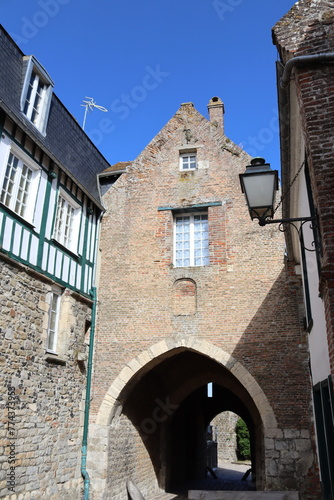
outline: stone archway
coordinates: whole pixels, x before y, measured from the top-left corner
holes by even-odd
[[[154,345],[131,360],[124,368],[110,386],[100,407],[95,423],[90,427],[90,441],[88,457],[88,465],[92,480],[92,491],[105,491],[107,486],[108,450],[110,446],[108,430],[117,427],[116,434],[120,435],[122,414],[126,413],[132,419],[131,409],[124,407],[133,387],[137,387],[142,380],[164,363],[172,363],[173,358],[190,353],[196,354],[222,368],[236,380],[243,393],[248,395],[251,402],[253,415],[258,414],[257,421],[257,439],[264,443],[264,436],[273,438],[279,435],[276,419],[269,403],[260,386],[248,371],[234,358],[222,349],[206,341],[193,338],[186,339],[162,341]],[[187,395],[185,391],[190,380],[186,381],[174,390],[172,405],[177,406]],[[159,421],[164,422],[164,417],[159,403],[158,407],[149,409],[149,415],[154,423],[154,414]],[[158,467],[160,476],[169,476],[165,469],[166,465],[163,459],[155,469],[156,475]],[[149,419],[137,418],[137,430],[142,431],[144,421],[148,430]],[[145,458],[147,464],[153,452],[148,443],[146,443],[146,450],[142,450],[141,454],[148,452]],[[191,379],[193,388],[199,387],[203,383],[203,379],[196,380],[195,371]],[[263,454],[259,452],[258,462],[259,470],[265,468]],[[136,441],[141,437],[134,432],[132,439]],[[133,404],[133,408],[142,404],[140,399]],[[101,498],[98,494],[94,493],[94,498]],[[156,486],[161,486],[158,479]],[[258,449],[263,449],[262,444]]]
[[[110,386],[100,407],[96,420],[97,425],[109,425],[113,416],[119,411],[119,403],[118,398],[122,391],[130,381],[140,370],[144,370],[150,362],[176,349],[183,348],[195,351],[212,359],[226,367],[240,382],[250,395],[257,407],[261,416],[265,431],[275,431],[277,428],[276,418],[267,398],[259,385],[254,378],[243,366],[243,365],[224,350],[204,340],[192,338],[187,338],[180,340],[175,340],[162,341],[154,345],[131,360],[123,369]]]

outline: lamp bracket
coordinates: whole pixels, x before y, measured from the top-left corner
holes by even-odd
[[[318,242],[313,240],[312,245],[313,248],[307,248],[303,243],[302,230],[305,223],[310,222],[310,227],[313,231],[318,229],[318,218],[316,214],[315,216],[303,217],[292,218],[278,219],[259,218],[259,225],[264,226],[268,224],[279,224],[279,231],[283,232],[287,231],[289,225],[294,227],[298,234],[300,243],[304,250],[308,251],[313,252],[317,250]],[[297,225],[296,222],[300,222],[302,224]]]

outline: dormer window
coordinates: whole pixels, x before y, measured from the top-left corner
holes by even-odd
[[[47,122],[51,101],[53,82],[45,70],[32,55],[26,59],[25,69],[26,69],[21,99],[21,110],[26,116],[41,133],[45,135]]]
[[[30,80],[24,108],[23,112],[30,120],[37,128],[41,118],[42,105],[45,94],[47,87],[41,80],[38,74],[33,71]]]

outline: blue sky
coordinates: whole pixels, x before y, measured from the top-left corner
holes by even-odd
[[[182,102],[193,102],[198,111],[207,117],[207,103],[212,96],[219,96],[225,104],[225,134],[253,156],[264,156],[273,168],[279,168],[279,156],[275,62],[277,54],[271,38],[271,27],[296,3],[292,0],[98,0],[0,0],[1,22],[25,54],[34,54],[55,82],[55,92],[79,123],[83,123],[84,109],[81,105],[86,96],[93,97],[96,103],[108,109],[107,114],[96,109],[87,115],[85,130],[110,163],[133,160],[176,112]]]

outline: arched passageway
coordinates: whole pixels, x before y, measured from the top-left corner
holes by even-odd
[[[211,420],[222,411],[229,410],[239,414],[246,422],[251,434],[253,468],[256,470],[257,486],[260,490],[262,485],[263,455],[263,423],[258,409],[248,390],[228,368],[210,357],[189,349],[182,347],[167,352],[162,356],[151,361],[130,380],[120,392],[117,402],[120,415],[111,422],[112,450],[109,454],[110,469],[115,462],[124,463],[124,471],[120,466],[116,476],[109,483],[109,488],[115,487],[120,475],[124,474],[124,482],[130,470],[132,477],[143,477],[143,469],[148,474],[148,461],[159,487],[167,491],[178,491],[190,480],[202,478],[206,475],[207,462],[206,453],[206,430]],[[136,450],[135,454],[125,451],[125,441],[120,438],[125,429]],[[207,395],[207,383],[213,383],[212,398]],[[122,430],[113,428],[122,419]],[[117,453],[121,459],[117,460]],[[119,439],[121,444],[116,444]],[[141,445],[143,450],[139,451]]]
[[[238,396],[233,393],[233,384],[229,389],[214,382],[213,386],[212,397],[208,397],[207,386],[200,387],[185,399],[176,412],[171,422],[167,444],[169,450],[168,461],[169,479],[167,483],[170,491],[178,491],[183,484],[194,484],[207,476],[212,458],[207,445],[207,427],[214,417],[224,411],[232,411],[240,415],[247,423],[250,430],[253,468],[256,468],[257,461],[261,461],[262,440],[260,423],[258,419],[254,420],[252,413]]]

